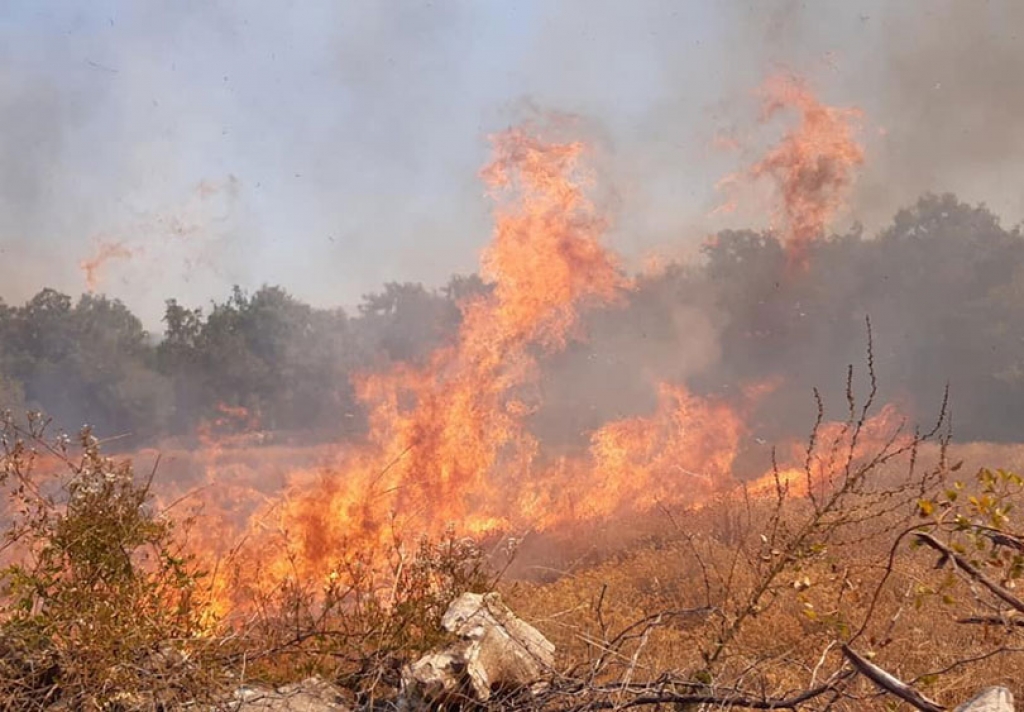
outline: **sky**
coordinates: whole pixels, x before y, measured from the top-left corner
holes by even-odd
[[[157,332],[165,298],[200,307],[225,298],[235,283],[248,290],[275,283],[314,305],[352,307],[366,293],[393,279],[442,286],[451,274],[472,272],[490,235],[489,202],[477,174],[488,158],[488,135],[548,111],[576,116],[575,130],[592,145],[601,203],[612,219],[608,242],[632,265],[650,255],[689,256],[709,232],[736,223],[761,228],[769,222],[763,205],[748,205],[729,217],[710,216],[723,199],[715,183],[740,167],[783,126],[758,127],[755,90],[772,72],[789,71],[804,76],[829,104],[862,108],[859,132],[868,159],[841,220],[879,226],[925,191],[953,191],[969,202],[986,202],[1010,225],[1024,218],[1021,175],[1024,164],[1024,43],[1024,3],[940,0],[811,2],[760,0],[389,1],[141,0],[0,0],[0,299],[17,304],[45,286],[77,295],[89,287],[80,264],[114,245],[118,254],[95,273],[95,289],[121,299]],[[742,136],[745,151],[723,151],[715,136]]]

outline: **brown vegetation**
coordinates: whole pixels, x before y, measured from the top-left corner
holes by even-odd
[[[1014,587],[1024,574],[1024,537],[1013,506],[1021,500],[1024,480],[1010,471],[981,469],[974,478],[963,476],[963,462],[950,462],[945,408],[929,432],[896,431],[866,451],[860,444],[876,396],[872,390],[859,406],[848,381],[849,418],[836,429],[817,423],[810,436],[801,478],[776,468],[770,490],[745,486],[688,509],[665,507],[634,520],[624,516],[603,548],[589,539],[576,563],[566,560],[570,545],[543,559],[534,540],[520,547],[533,560],[512,562],[516,540],[490,552],[451,532],[440,540],[406,541],[397,529],[384,549],[332,552],[333,569],[325,582],[277,576],[269,587],[249,585],[259,578],[259,556],[238,556],[205,573],[184,547],[189,521],[174,523],[151,503],[152,476],[140,480],[128,463],[106,459],[88,431],[76,442],[47,436],[42,420],[4,421],[2,480],[8,490],[4,618],[0,632],[4,708],[168,709],[187,702],[215,700],[244,681],[287,682],[315,673],[350,690],[361,704],[386,705],[396,695],[401,666],[444,640],[439,623],[448,603],[464,591],[501,590],[509,605],[557,644],[558,658],[546,687],[535,695],[495,701],[506,707],[582,710],[666,704],[695,708],[888,709],[898,700],[872,680],[872,670],[883,670],[934,709],[964,700],[985,683],[1003,684],[1022,695],[1015,674],[1024,660],[1019,622],[1024,606]],[[216,609],[216,587],[234,585],[235,611]],[[972,459],[994,453],[972,445],[961,450]],[[574,533],[548,533],[549,545]]]

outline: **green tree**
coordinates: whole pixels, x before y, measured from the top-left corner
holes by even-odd
[[[190,427],[197,417],[213,415],[219,406],[245,407],[259,419],[262,427],[270,429],[352,428],[356,408],[348,375],[356,363],[356,351],[346,315],[340,310],[317,310],[295,299],[281,288],[265,286],[250,296],[236,287],[228,301],[215,305],[205,319],[201,310],[186,310],[174,301],[167,302],[165,339],[157,349],[162,372],[174,378],[178,402],[178,428]]]
[[[63,427],[74,429],[87,422],[106,435],[129,434],[144,437],[158,433],[163,429],[170,407],[171,394],[168,383],[154,371],[153,348],[141,323],[121,302],[101,296],[85,295],[74,305],[70,297],[49,288],[40,292],[20,308],[5,307],[0,314],[0,328],[4,337],[0,346],[0,369],[12,383],[18,382],[28,406],[51,413]]]

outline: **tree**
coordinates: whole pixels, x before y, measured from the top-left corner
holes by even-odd
[[[448,296],[429,291],[420,284],[391,282],[386,284],[382,292],[364,295],[362,303],[358,307],[360,317],[355,327],[361,344],[366,351],[368,360],[375,363],[381,356],[390,361],[416,362],[424,359],[439,345],[454,335],[461,316],[455,300],[479,288],[472,283],[454,280],[449,285]]]
[[[174,379],[178,402],[177,429],[192,428],[199,418],[213,415],[219,406],[244,407],[267,429],[350,429],[356,407],[348,375],[357,362],[356,348],[345,313],[341,310],[318,310],[298,301],[281,288],[265,286],[250,296],[236,287],[228,301],[215,305],[205,319],[200,309],[186,310],[172,300],[167,303],[165,339],[157,349],[161,371]]]
[[[101,296],[85,295],[74,305],[70,297],[49,288],[40,292],[21,307],[0,309],[0,326],[4,338],[0,342],[0,369],[6,380],[21,384],[11,392],[21,391],[28,406],[47,411],[65,428],[72,429],[89,422],[100,432],[109,435],[132,434],[145,437],[162,431],[170,406],[169,386],[153,369],[153,351],[141,323],[121,302]]]

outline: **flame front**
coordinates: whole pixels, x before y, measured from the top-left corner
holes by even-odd
[[[661,504],[698,504],[711,494],[735,487],[734,462],[747,432],[746,412],[778,383],[738,384],[735,403],[702,397],[680,384],[660,383],[654,413],[606,423],[591,434],[589,449],[574,456],[551,457],[529,427],[531,415],[542,406],[540,358],[565,348],[579,334],[582,311],[627,299],[632,286],[615,256],[600,244],[608,223],[587,197],[586,147],[581,143],[546,140],[536,127],[512,129],[493,137],[493,161],[480,173],[495,203],[493,240],[482,256],[481,274],[489,289],[460,304],[462,319],[458,334],[421,364],[405,364],[355,379],[356,392],[368,411],[369,433],[360,445],[318,450],[321,466],[294,469],[286,475],[283,496],[249,486],[244,536],[255,586],[272,587],[283,580],[322,581],[347,554],[386,547],[396,532],[437,536],[453,526],[459,535],[544,529],[649,510]],[[801,83],[779,79],[766,84],[766,116],[789,106],[800,110],[802,124],[751,169],[751,176],[772,175],[779,183],[791,255],[798,255],[821,233],[836,210],[862,154],[850,137],[848,113],[821,105]],[[211,524],[199,546],[209,554],[225,554],[232,497],[207,496]],[[246,477],[235,468],[223,478],[236,493],[246,491]],[[218,446],[210,448],[214,458],[226,463],[234,457]],[[222,415],[240,423],[250,415],[224,409]],[[210,463],[206,480],[215,487],[221,476],[209,474],[222,465]],[[796,448],[784,466],[802,461]],[[797,476],[783,469],[787,481]]]
[[[401,366],[382,374],[367,375],[357,380],[357,393],[369,410],[370,433],[365,446],[339,456],[326,470],[297,472],[290,481],[288,500],[273,517],[285,549],[268,566],[271,573],[321,577],[346,546],[373,546],[383,542],[392,528],[437,535],[452,521],[462,533],[480,533],[522,523],[521,495],[538,454],[538,444],[526,427],[526,417],[537,408],[538,353],[562,349],[571,337],[582,307],[613,303],[629,285],[615,259],[598,241],[606,224],[586,198],[583,144],[548,142],[520,128],[493,137],[494,161],[481,173],[496,201],[494,238],[482,258],[482,274],[491,287],[490,293],[462,303],[462,324],[454,343],[435,352],[424,367]]]
[[[732,465],[745,427],[736,410],[726,404],[695,396],[681,385],[660,384],[658,407],[653,415],[609,422],[593,433],[587,457],[564,459],[537,477],[525,499],[520,501],[520,510],[530,516],[530,523],[542,529],[580,521],[603,520],[629,513],[648,511],[660,504],[691,504],[732,484]]]

